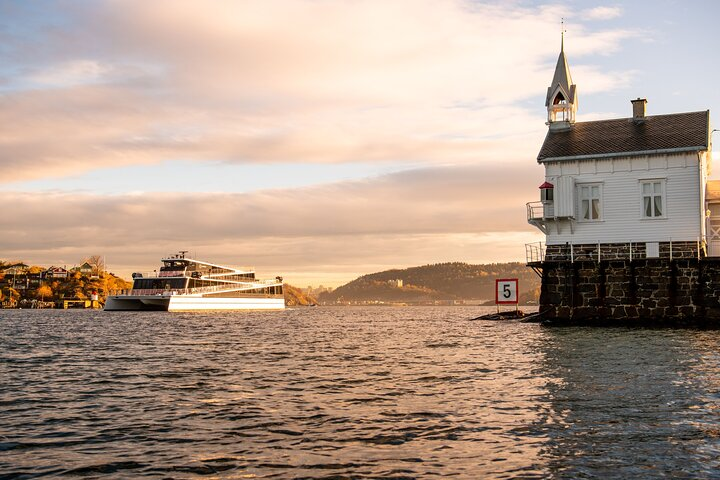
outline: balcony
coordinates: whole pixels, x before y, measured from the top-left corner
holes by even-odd
[[[536,201],[538,202],[528,202],[526,205],[528,223],[538,228],[543,233],[547,235],[548,233],[548,227],[550,223],[554,221],[553,214],[553,206],[545,204],[542,202]]]
[[[545,205],[541,202],[537,201],[538,202],[529,202],[526,204],[528,221],[542,219],[547,218]]]
[[[553,203],[546,203],[537,201],[535,202],[528,202],[526,205],[528,223],[536,227],[543,233],[547,235],[549,233],[550,227],[554,226],[556,233],[560,234],[563,221],[565,225],[569,226],[571,233],[574,233],[574,217],[566,215],[556,215],[555,206]]]

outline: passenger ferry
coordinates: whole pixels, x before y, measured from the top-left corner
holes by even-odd
[[[162,259],[160,270],[149,273],[133,273],[133,289],[111,292],[107,298],[104,309],[108,311],[131,310],[186,311],[195,310],[261,310],[285,308],[282,277],[278,276],[273,280],[260,280],[255,278],[255,271],[251,268],[237,268],[213,264],[186,257],[187,251],[182,251],[178,254]]]

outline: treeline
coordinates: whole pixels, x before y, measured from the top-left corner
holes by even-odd
[[[495,291],[495,280],[501,278],[519,278],[519,284],[521,301],[525,303],[536,301],[539,295],[540,279],[533,271],[524,264],[518,262],[475,265],[458,262],[449,262],[402,269],[394,269],[362,276],[330,292],[320,294],[319,301],[325,304],[380,301],[389,302],[422,303],[437,301],[474,300],[487,300],[494,299]]]

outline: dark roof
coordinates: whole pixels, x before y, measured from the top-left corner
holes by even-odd
[[[649,116],[640,121],[628,118],[575,123],[569,130],[549,130],[538,156],[538,162],[553,160],[565,160],[603,156],[625,156],[640,155],[658,151],[673,152],[707,150],[709,133],[709,111]]]

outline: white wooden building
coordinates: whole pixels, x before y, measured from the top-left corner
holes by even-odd
[[[706,255],[706,241],[712,255],[720,255],[720,185],[706,198],[711,158],[711,131],[708,111],[647,116],[645,99],[632,100],[632,117],[585,122],[574,121],[578,105],[576,87],[573,83],[565,54],[562,47],[552,82],[547,92],[548,131],[537,160],[545,169],[545,177],[540,188],[540,199],[527,205],[528,221],[546,234],[547,255],[589,254],[604,258],[615,256],[657,257],[667,255]],[[546,260],[545,253],[541,246],[536,250],[529,246],[528,263]]]

